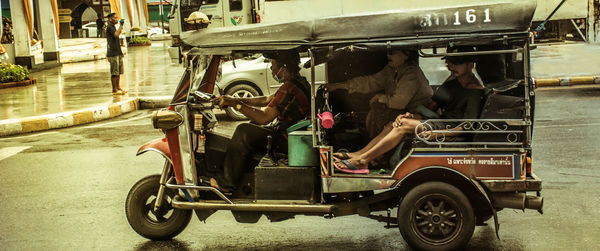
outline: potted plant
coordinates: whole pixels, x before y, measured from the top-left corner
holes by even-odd
[[[151,45],[151,44],[150,40],[146,37],[142,36],[138,36],[130,39],[128,45],[131,46],[146,46]]]
[[[0,63],[0,85],[2,88],[19,86],[23,86],[33,84],[37,81],[34,79],[29,79],[28,75],[29,73],[28,68],[18,65],[11,64],[5,63]]]

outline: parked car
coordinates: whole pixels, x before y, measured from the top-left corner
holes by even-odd
[[[160,28],[161,27],[149,27],[147,30],[147,34],[148,38],[149,38],[155,35],[160,34],[168,34],[169,32],[168,30]]]
[[[97,37],[97,24],[94,22],[89,22],[91,23],[84,24],[81,29],[88,30],[88,37]]]
[[[259,54],[254,56],[241,59],[236,59],[234,65],[234,61],[228,61],[222,64],[222,77],[217,85],[221,93],[237,97],[251,97],[265,95],[272,95],[283,84],[276,81],[273,77],[271,73],[269,60]],[[247,118],[244,115],[230,107],[225,111],[230,118],[237,120],[243,120]],[[324,83],[324,65],[315,66],[316,76],[316,83]],[[301,68],[300,74],[310,80],[310,69]],[[301,57],[301,64],[305,63],[311,58],[307,57]]]

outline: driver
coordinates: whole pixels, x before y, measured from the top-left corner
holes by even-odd
[[[227,147],[225,158],[223,175],[209,180],[212,186],[224,192],[232,192],[242,176],[245,167],[253,154],[266,154],[267,136],[273,134],[273,148],[281,152],[287,152],[287,143],[285,131],[288,127],[307,117],[310,113],[310,107],[309,94],[310,86],[307,80],[300,75],[300,59],[297,52],[289,51],[282,51],[263,55],[271,60],[271,70],[273,78],[284,84],[273,95],[248,98],[235,98],[227,95],[218,97],[212,100],[213,104],[223,107],[232,106],[256,124],[248,123],[241,124],[237,127],[230,142]],[[271,127],[263,126],[276,121]]]

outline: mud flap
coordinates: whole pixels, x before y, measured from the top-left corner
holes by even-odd
[[[218,210],[202,210],[194,209],[195,213],[200,221],[204,222],[205,224],[206,219],[216,212]]]
[[[493,215],[496,235],[498,239],[500,239],[499,234],[499,224],[496,210],[495,209],[492,204],[490,199],[484,189],[476,180],[470,179],[469,179],[472,184],[478,189],[480,193],[486,200],[491,210]]]

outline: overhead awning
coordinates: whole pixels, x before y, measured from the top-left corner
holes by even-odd
[[[440,38],[453,39],[461,39],[493,34],[500,37],[507,35],[527,36],[536,4],[536,0],[479,0],[469,4],[450,4],[446,7],[424,9],[394,10],[382,12],[372,12],[291,22],[268,24],[254,24],[223,28],[211,28],[185,32],[181,36],[184,43],[196,47],[217,49],[221,51],[230,50],[236,47],[268,49],[272,47],[286,47],[339,45],[359,43],[371,44],[410,39],[436,39]]]

